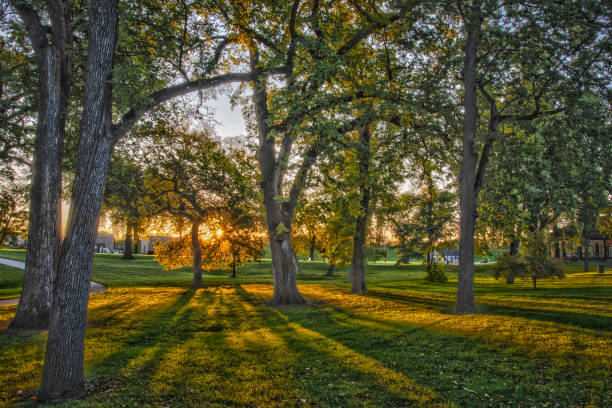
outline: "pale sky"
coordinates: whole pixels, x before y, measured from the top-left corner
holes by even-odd
[[[218,94],[216,99],[211,99],[205,104],[216,110],[215,111],[214,118],[218,123],[215,127],[217,134],[222,137],[231,137],[241,135],[246,135],[246,129],[240,106],[236,106],[233,111],[230,103],[229,96],[222,94]]]

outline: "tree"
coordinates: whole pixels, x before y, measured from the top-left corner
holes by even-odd
[[[211,216],[223,210],[228,211],[249,205],[253,194],[250,188],[252,180],[248,171],[240,172],[236,162],[247,159],[243,152],[224,152],[219,143],[213,140],[209,130],[191,131],[177,124],[160,122],[151,127],[142,127],[142,136],[147,133],[151,139],[142,158],[146,163],[146,183],[149,212],[166,213],[186,219],[191,225],[192,264],[194,271],[193,287],[202,287],[202,260],[206,258],[202,251],[218,251],[214,246],[201,246],[199,229]]]
[[[33,160],[26,262],[23,288],[16,314],[11,323],[11,328],[44,328],[48,327],[51,302],[60,245],[60,224],[61,166],[64,139],[66,115],[72,78],[72,53],[73,31],[71,15],[73,10],[71,2],[49,1],[45,3],[48,21],[43,21],[36,9],[27,0],[11,0],[10,4],[17,12],[24,25],[32,48],[36,57],[38,80],[37,92],[39,96]],[[47,22],[50,26],[50,36],[47,35]]]
[[[125,157],[115,155],[111,161],[104,194],[104,208],[115,224],[123,224],[126,229],[126,233],[123,259],[134,259],[133,254],[132,233],[138,243],[137,234],[146,212],[144,201],[146,192],[145,190],[143,170],[139,164],[131,160],[129,156]]]
[[[201,268],[207,271],[219,270],[228,267],[232,268],[232,277],[236,278],[236,268],[245,263],[259,258],[263,252],[263,234],[259,231],[252,215],[234,209],[229,211],[218,211],[210,215],[203,224],[206,229],[206,238],[198,237]],[[174,269],[194,264],[194,249],[192,238],[185,237],[172,240],[156,246],[155,259],[167,269]]]
[[[424,184],[420,192],[415,195],[407,193],[400,198],[403,204],[393,217],[394,230],[399,242],[395,245],[400,255],[400,262],[406,262],[411,257],[422,257],[427,265],[427,274],[429,278],[435,267],[436,277],[434,281],[445,281],[444,274],[437,265],[439,262],[434,255],[447,241],[451,240],[449,236],[449,225],[455,215],[456,197],[452,194],[438,189],[434,181],[431,168],[425,165]]]
[[[473,1],[466,5],[461,1],[458,5],[458,13],[462,20],[465,37],[463,71],[464,99],[464,123],[462,166],[460,176],[460,257],[457,299],[457,312],[463,314],[475,313],[473,285],[474,228],[477,216],[476,204],[494,143],[499,136],[498,127],[505,122],[530,121],[542,116],[558,114],[566,108],[562,105],[574,95],[579,95],[589,88],[598,88],[604,92],[609,81],[609,74],[604,67],[609,65],[610,55],[608,51],[610,38],[604,26],[609,10],[601,4],[591,3],[587,9],[576,4],[560,5],[554,2],[544,2],[536,7],[524,7],[520,1],[501,4],[496,1]],[[482,139],[482,153],[476,156],[479,117],[487,119]],[[479,115],[479,94],[483,97],[486,115]],[[563,29],[568,26],[582,27],[575,31]],[[545,101],[556,101],[550,106],[545,105]]]
[[[495,273],[496,277],[509,275],[531,279],[533,283],[533,289],[535,290],[537,286],[537,279],[552,278],[556,277],[561,279],[564,275],[563,270],[557,262],[551,258],[548,247],[545,241],[543,233],[538,231],[529,233],[524,245],[525,254],[510,255],[506,254],[500,258],[495,267]]]

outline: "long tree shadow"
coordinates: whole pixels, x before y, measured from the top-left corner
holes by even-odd
[[[522,306],[516,303],[516,306],[494,305],[483,303],[487,314],[510,316],[542,321],[571,325],[583,328],[597,330],[612,330],[612,325],[610,317],[593,313],[578,313],[564,310],[558,311],[532,308],[528,305]],[[412,295],[384,292],[385,291],[368,291],[367,296],[381,299],[397,301],[407,304],[415,304],[424,306],[428,308],[443,311],[454,305],[453,302]]]
[[[190,331],[185,329],[185,323],[189,321],[191,311],[185,308],[197,292],[193,290],[188,290],[167,307],[150,318],[129,322],[127,326],[117,328],[112,326],[110,331],[105,327],[97,332],[89,333],[86,339],[86,347],[89,342],[96,344],[105,341],[111,331],[114,338],[110,340],[114,344],[119,343],[119,347],[101,361],[88,368],[86,373],[88,377],[95,378],[95,382],[90,383],[94,389],[93,391],[112,388],[108,383],[115,383],[122,370],[129,366],[131,362],[148,351],[154,350],[153,354],[148,356],[149,362],[144,364],[149,372],[153,364],[159,361],[163,353],[163,347],[154,348],[170,337],[174,339],[185,340],[189,337]],[[136,325],[137,329],[131,328],[132,324]]]
[[[578,405],[586,402],[599,401],[603,403],[605,396],[605,385],[596,378],[589,378],[588,368],[581,372],[555,366],[551,357],[528,355],[511,349],[511,345],[489,344],[459,336],[437,332],[424,327],[411,327],[405,324],[402,330],[390,330],[383,328],[387,322],[381,322],[380,327],[368,323],[362,317],[337,307],[328,305],[321,308],[288,309],[279,311],[293,323],[375,360],[409,378],[422,387],[429,388],[462,406],[481,406],[517,404],[530,406],[554,401],[562,406]],[[558,393],[559,387],[565,387],[572,392]]]

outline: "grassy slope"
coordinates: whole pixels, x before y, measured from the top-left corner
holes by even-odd
[[[190,270],[163,271],[148,257],[139,257],[134,261],[123,261],[112,255],[95,255],[94,280],[110,285],[110,291],[91,297],[85,359],[89,398],[66,406],[302,406],[405,406],[409,405],[510,406],[611,406],[612,400],[609,374],[612,369],[612,274],[580,273],[577,268],[562,281],[542,281],[535,292],[525,280],[509,286],[490,278],[490,265],[478,266],[475,286],[477,301],[486,312],[473,317],[448,314],[456,292],[456,268],[449,268],[449,283],[427,285],[421,266],[369,265],[368,274],[369,293],[363,297],[349,294],[345,267],[333,278],[324,277],[326,266],[319,263],[304,263],[304,274],[298,278],[301,292],[316,303],[314,307],[274,309],[263,304],[271,295],[270,263],[246,265],[239,270],[237,279],[227,278],[227,271],[205,275],[205,283],[217,285],[196,291],[187,289],[191,278]],[[46,333],[0,333],[0,406],[28,398],[37,386],[41,370]],[[0,307],[0,327],[9,320],[16,306]]]

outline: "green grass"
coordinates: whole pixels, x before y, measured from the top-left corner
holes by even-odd
[[[19,296],[21,289],[23,278],[23,270],[15,268],[0,264],[0,299],[5,298],[9,298]]]
[[[189,268],[165,272],[148,256],[139,256],[133,261],[123,261],[116,255],[95,255],[93,279],[111,287],[108,291],[90,297],[85,355],[88,397],[58,405],[71,407],[144,406],[271,406],[355,407],[360,406],[562,407],[583,406],[606,407],[612,405],[612,273],[585,273],[571,268],[566,279],[538,282],[538,290],[531,289],[531,281],[518,280],[513,286],[491,278],[491,264],[476,265],[475,292],[483,313],[470,316],[449,315],[456,293],[456,266],[448,266],[449,283],[427,284],[421,264],[394,267],[390,264],[368,265],[368,294],[360,296],[350,294],[346,268],[339,268],[335,277],[326,277],[327,265],[316,262],[303,262],[303,274],[297,277],[300,290],[312,303],[308,307],[273,309],[264,303],[272,295],[270,262],[241,266],[236,279],[228,278],[229,270],[205,274],[206,288],[195,291],[188,288],[192,280]],[[0,331],[0,406],[19,403],[27,405],[39,383],[47,333]],[[0,307],[0,327],[5,327],[14,312],[15,306]],[[13,279],[0,268],[0,286]]]

